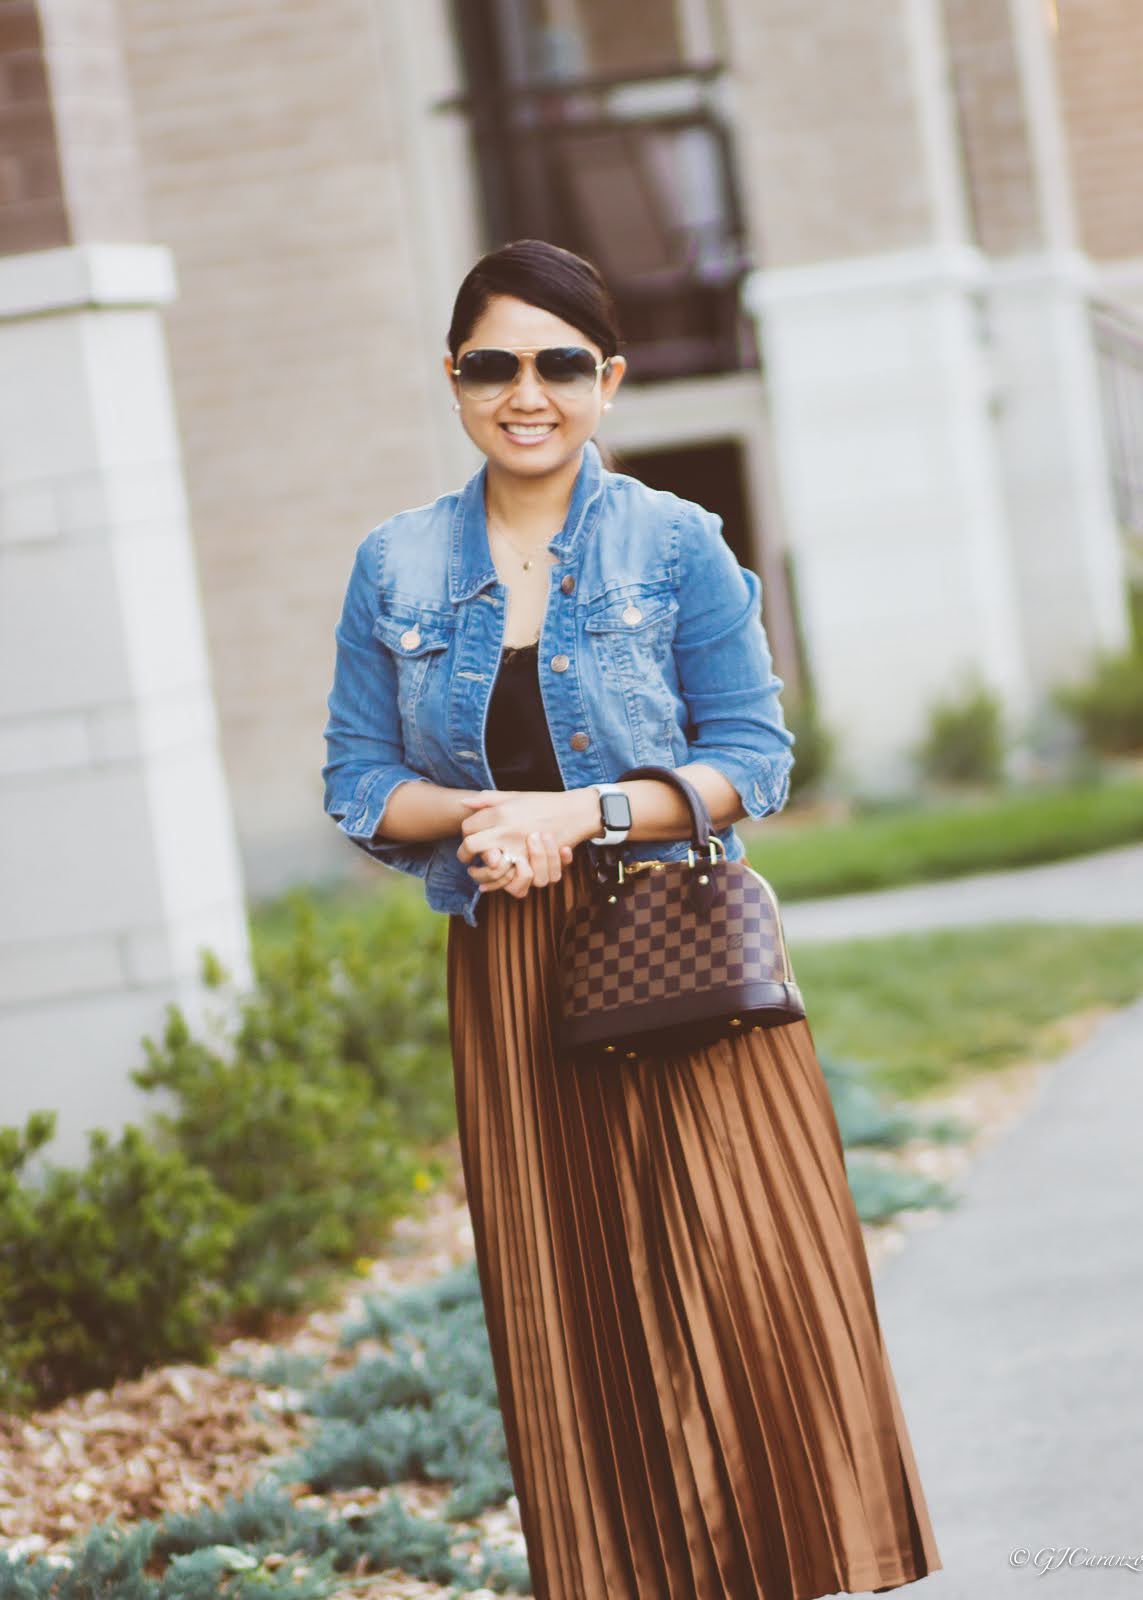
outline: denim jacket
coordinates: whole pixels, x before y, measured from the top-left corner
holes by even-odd
[[[547,547],[556,556],[538,651],[541,695],[565,789],[611,780],[633,765],[707,763],[729,777],[752,819],[780,810],[787,800],[794,736],[786,729],[761,616],[761,580],[739,564],[722,535],[720,518],[690,502],[604,468],[596,444],[587,442],[564,526]],[[483,466],[460,491],[391,517],[367,534],[357,550],[335,636],[336,659],[325,730],[324,809],[356,846],[392,868],[423,878],[428,905],[476,924],[482,894],[457,853],[464,835],[418,843],[373,839],[391,792],[404,781],[427,781],[454,788],[495,789],[484,745],[485,722],[500,660],[508,595],[492,561],[486,528]],[[626,841],[622,859],[685,859],[689,839]],[[718,832],[729,860],[741,859],[745,848],[733,824]]]

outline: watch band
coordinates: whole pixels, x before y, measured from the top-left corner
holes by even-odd
[[[601,845],[618,845],[626,840],[630,831],[630,823],[622,828],[609,827],[604,820],[603,831],[591,838],[590,843]],[[589,785],[598,792],[601,798],[606,794],[611,793],[619,794],[628,802],[627,809],[630,817],[630,807],[629,798],[620,785],[613,783],[598,783]]]

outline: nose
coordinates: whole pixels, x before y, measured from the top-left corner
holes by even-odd
[[[548,397],[537,375],[533,358],[529,356],[521,358],[520,370],[515,381],[512,393],[512,404],[520,410],[530,410],[546,409],[548,405]]]

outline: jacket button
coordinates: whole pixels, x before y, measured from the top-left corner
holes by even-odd
[[[570,594],[574,592],[576,585],[576,580],[573,575],[569,574],[562,577],[560,586],[563,594]]]
[[[588,748],[590,742],[588,734],[582,731],[577,731],[571,737],[569,742],[572,748],[577,751],[582,751]]]
[[[551,660],[550,664],[553,671],[558,673],[562,673],[566,671],[570,664],[570,659],[567,655],[561,654],[557,654]]]
[[[413,629],[405,632],[400,636],[400,642],[403,648],[408,649],[414,649],[420,642],[420,635],[418,629]]]

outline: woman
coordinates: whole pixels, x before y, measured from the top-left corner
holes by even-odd
[[[457,293],[445,367],[461,425],[487,459],[463,490],[385,521],[360,544],[340,621],[324,770],[326,810],[371,857],[424,878],[429,905],[450,915],[447,978],[461,1153],[491,1347],[535,1594],[541,1600],[792,1600],[905,1585],[941,1566],[882,1335],[832,1104],[805,1021],[752,1033],[662,1061],[575,1068],[553,1050],[559,932],[571,908],[592,891],[592,840],[622,841],[625,860],[685,857],[690,820],[674,788],[655,779],[608,783],[637,763],[679,766],[703,796],[731,861],[745,853],[733,823],[781,809],[793,760],[760,614],[760,580],[736,561],[711,513],[604,468],[591,437],[625,374],[610,299],[592,265],[551,245],[523,240],[478,261]]]

